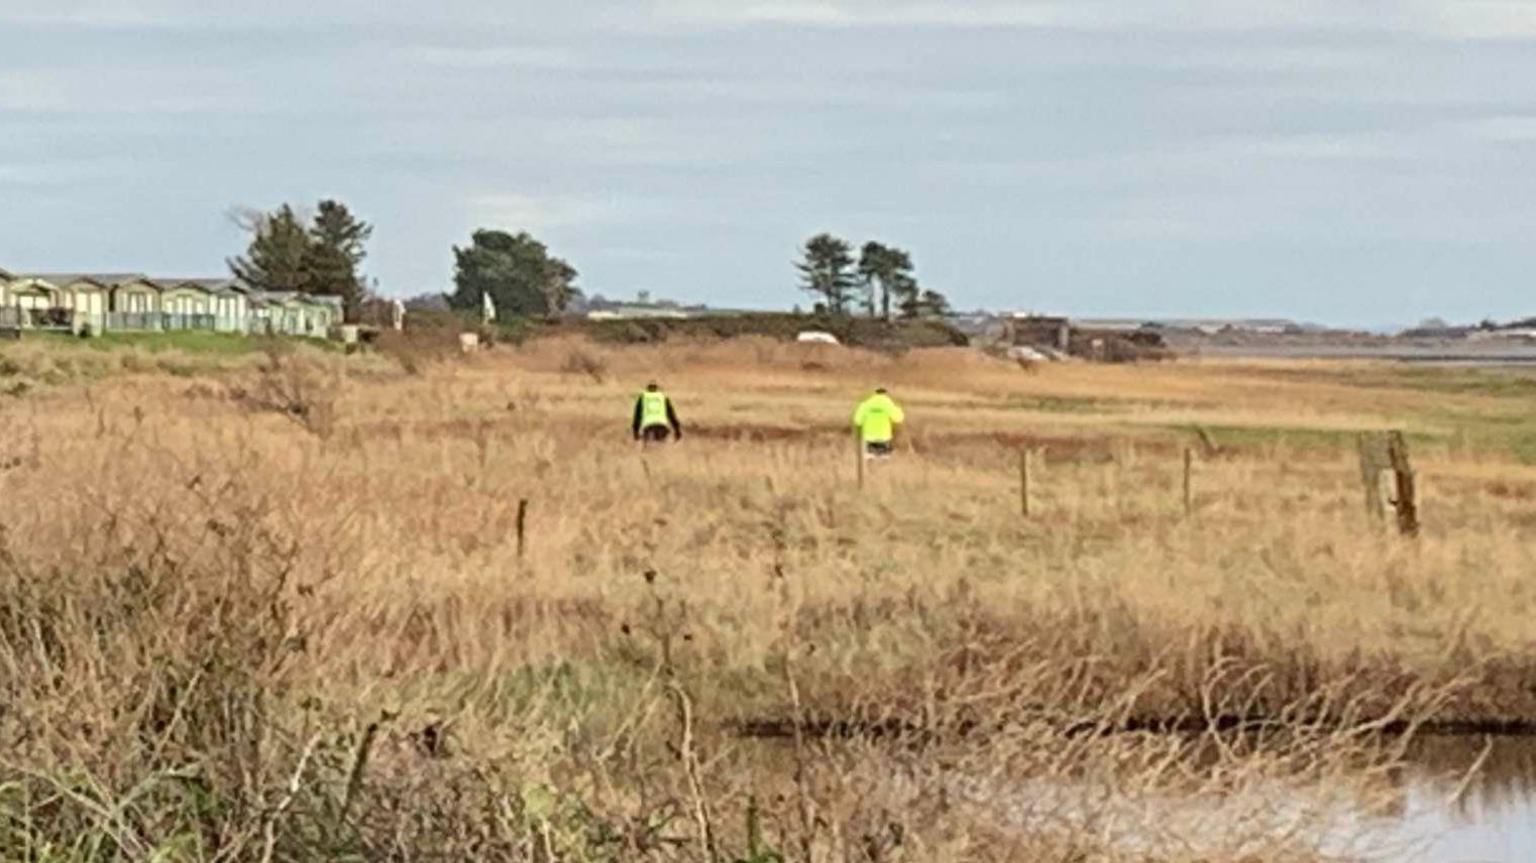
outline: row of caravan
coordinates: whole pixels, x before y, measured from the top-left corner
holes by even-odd
[[[343,322],[343,306],[340,297],[255,290],[233,279],[158,279],[141,274],[12,274],[0,268],[0,329],[55,329],[87,334],[115,331],[206,330],[223,332],[292,335],[324,338]]]

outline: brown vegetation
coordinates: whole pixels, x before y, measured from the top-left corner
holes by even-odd
[[[966,350],[918,350],[901,357],[764,340],[616,347],[544,339],[475,356],[412,352],[413,375],[370,356],[262,356],[190,378],[126,365],[0,400],[0,850],[21,860],[531,859],[564,860],[1306,860],[1337,850],[1339,813],[1370,811],[1393,793],[1391,766],[1419,722],[1523,722],[1534,717],[1530,489],[1518,386],[1460,387],[1362,366],[1363,388],[1337,365],[1056,366],[1031,375]],[[1361,502],[1352,431],[1397,426],[1409,430],[1422,473],[1424,535],[1409,543],[1369,523]],[[909,411],[914,445],[856,489],[846,421],[855,396],[876,383],[890,386]],[[681,446],[640,451],[627,439],[630,399],[649,377],[660,378],[692,432]],[[1207,428],[1221,454],[1197,465],[1195,516],[1182,512],[1180,455]],[[1034,519],[1019,518],[1013,465],[1020,443],[1037,448]],[[515,548],[518,501],[529,500],[527,552]],[[324,414],[324,433],[294,418]],[[30,353],[16,363],[75,361]]]

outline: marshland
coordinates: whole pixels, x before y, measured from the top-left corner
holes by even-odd
[[[1536,378],[1526,371],[1331,361],[1182,360],[1155,364],[1022,366],[958,347],[892,354],[754,339],[620,346],[549,337],[463,356],[445,346],[394,340],[355,355],[246,339],[227,350],[24,341],[0,349],[0,859],[163,860],[1256,861],[1411,859],[1418,838],[1399,824],[1423,794],[1466,806],[1504,766],[1507,787],[1523,787],[1508,737],[1536,725],[1532,501],[1536,496]],[[1404,431],[1416,469],[1422,530],[1408,538],[1366,511],[1356,442],[1361,432]],[[859,474],[847,423],[857,398],[885,385],[908,413],[896,456]],[[651,378],[664,384],[686,427],[680,444],[639,449],[627,429],[634,394]],[[1029,454],[1028,516],[1022,512],[1020,462]]]

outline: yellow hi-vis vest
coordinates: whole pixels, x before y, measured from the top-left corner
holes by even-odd
[[[669,426],[667,407],[667,396],[661,392],[648,392],[641,393],[641,429],[656,426]]]
[[[876,393],[859,404],[853,416],[853,425],[860,433],[865,443],[882,443],[892,441],[894,426],[904,422],[904,412],[888,395]]]

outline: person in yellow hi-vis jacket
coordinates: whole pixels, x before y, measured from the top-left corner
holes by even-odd
[[[665,442],[670,435],[681,441],[682,427],[672,402],[660,389],[657,383],[651,382],[637,398],[633,409],[632,432],[636,441],[651,442]]]
[[[874,393],[859,403],[853,415],[852,424],[860,436],[866,457],[885,458],[892,454],[895,429],[904,422],[904,413],[900,406],[890,397],[884,388],[877,388]]]

